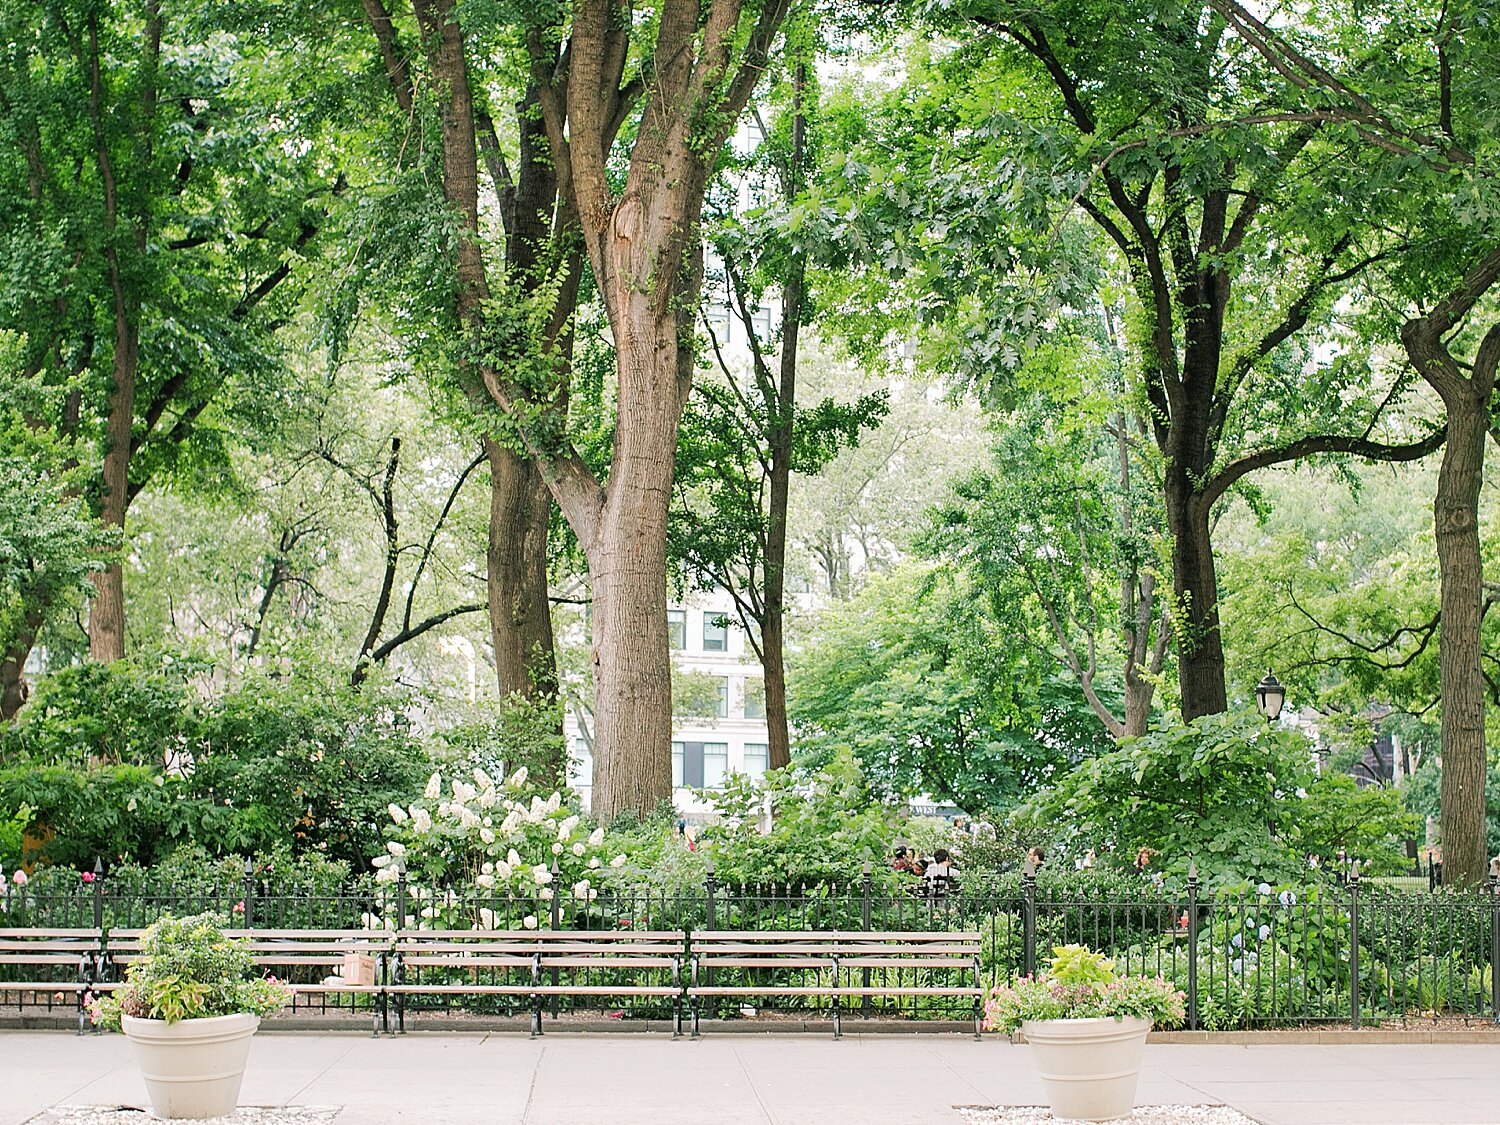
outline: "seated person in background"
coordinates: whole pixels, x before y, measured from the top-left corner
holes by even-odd
[[[932,861],[925,866],[925,875],[930,882],[947,881],[953,879],[955,872],[952,865],[950,853],[945,848],[936,848]]]
[[[897,846],[894,851],[894,857],[891,865],[893,870],[900,872],[904,872],[919,876],[923,874],[924,868],[920,860],[904,846]]]

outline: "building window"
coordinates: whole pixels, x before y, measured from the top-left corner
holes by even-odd
[[[758,780],[763,776],[769,767],[769,748],[767,744],[746,743],[744,748],[743,765],[743,772],[753,779]]]
[[[715,715],[720,718],[727,718],[729,713],[728,703],[729,699],[729,677],[716,677],[716,704]]]
[[[574,767],[577,788],[591,787],[593,764],[592,754],[587,742],[582,737],[574,740],[572,763]]]
[[[728,774],[728,746],[724,743],[709,743],[685,741],[673,743],[673,771],[674,787],[704,788],[721,789]]]
[[[714,611],[705,611],[703,619],[703,649],[707,652],[727,652],[728,631],[723,615]]]
[[[766,715],[764,680],[759,677],[747,677],[744,682],[744,717],[748,719],[764,719]]]
[[[668,609],[667,614],[667,621],[669,644],[671,650],[677,651],[686,650],[686,611],[681,609]]]
[[[723,743],[704,743],[703,748],[703,763],[704,787],[710,789],[722,789],[728,773],[728,745]]]

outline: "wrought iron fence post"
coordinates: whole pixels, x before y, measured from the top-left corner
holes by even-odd
[[[873,865],[871,859],[865,859],[862,869],[862,887],[861,920],[862,930],[869,932],[872,927],[872,881]],[[871,971],[868,966],[861,969],[861,983],[864,990],[861,1006],[863,1014],[868,1017],[870,1013],[872,998],[869,992],[871,980]]]
[[[1028,854],[1023,868],[1022,889],[1023,963],[1023,974],[1029,977],[1035,977],[1037,964],[1036,959],[1036,868],[1033,859]]]
[[[1360,1025],[1359,966],[1359,862],[1356,860],[1351,863],[1348,882],[1350,898],[1350,974],[1351,1028],[1358,1029]]]
[[[97,856],[93,871],[93,928],[99,932],[102,942],[104,934],[104,910],[103,895],[104,891],[102,858]]]
[[[1188,952],[1187,983],[1187,1012],[1189,1029],[1197,1031],[1199,1024],[1198,995],[1198,904],[1199,878],[1195,862],[1190,861],[1187,883],[1187,948]]]
[[[1491,1013],[1500,1024],[1500,855],[1491,860],[1489,871],[1489,885],[1491,904]]]
[[[243,906],[244,928],[248,930],[253,928],[254,924],[255,874],[253,858],[247,856],[244,866],[244,884],[242,902]]]
[[[406,913],[406,903],[408,894],[407,879],[407,874],[404,861],[398,858],[397,862],[396,901],[396,926],[398,932],[405,929]]]
[[[550,901],[550,929],[555,932],[561,929],[561,908],[560,889],[558,879],[560,872],[558,861],[554,856],[551,867],[552,880],[550,887],[552,894]],[[550,984],[555,987],[551,997],[551,1015],[554,1020],[558,1018],[560,1010],[560,995],[555,989],[559,982],[559,970],[554,964],[550,970]]]
[[[716,882],[714,861],[709,858],[705,864],[705,929],[712,931],[716,924],[715,897]],[[703,984],[711,987],[713,980],[713,966],[706,966],[704,970]],[[745,902],[744,888],[742,884],[740,898],[741,925],[744,926]],[[695,1002],[693,1031],[697,1033],[697,1007]]]

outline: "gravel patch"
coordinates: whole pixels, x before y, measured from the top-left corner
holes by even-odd
[[[31,1125],[142,1125],[163,1120],[146,1108],[127,1106],[60,1105],[55,1107],[32,1119]],[[330,1125],[341,1111],[342,1107],[287,1106],[283,1107],[240,1107],[232,1115],[200,1120],[198,1125]]]
[[[1222,1105],[1179,1105],[1137,1106],[1129,1116],[1114,1120],[1129,1125],[1258,1125],[1255,1121],[1230,1107]],[[1085,1125],[1070,1119],[1057,1118],[1044,1106],[963,1106],[957,1107],[969,1125]]]

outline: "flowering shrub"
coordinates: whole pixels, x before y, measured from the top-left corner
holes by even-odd
[[[1115,976],[1113,962],[1082,945],[1055,946],[1049,971],[1037,978],[1023,977],[1011,985],[995,986],[985,1003],[984,1028],[1011,1034],[1029,1020],[1138,1017],[1160,1026],[1176,1026],[1185,1016],[1185,995],[1161,977]]]
[[[142,934],[142,957],[128,967],[125,987],[90,1004],[93,1022],[117,1029],[123,1016],[171,1021],[244,1013],[265,1016],[275,1012],[292,1000],[292,988],[272,978],[258,976],[247,943],[226,938],[222,931],[225,921],[220,915],[208,913],[182,918],[163,917]]]
[[[390,804],[387,853],[373,859],[378,883],[396,882],[404,865],[420,926],[434,928],[493,928],[497,916],[482,903],[487,898],[536,896],[539,912],[549,909],[555,897],[564,910],[585,909],[597,896],[597,886],[606,867],[623,867],[624,855],[606,858],[603,828],[588,830],[579,813],[564,804],[558,791],[546,798],[526,792],[527,771],[524,767],[497,785],[480,767],[472,770],[473,784],[454,778],[445,797],[442,774],[433,772],[420,798],[404,806]],[[527,929],[537,926],[537,913],[522,919]],[[392,927],[390,916],[366,922]]]

